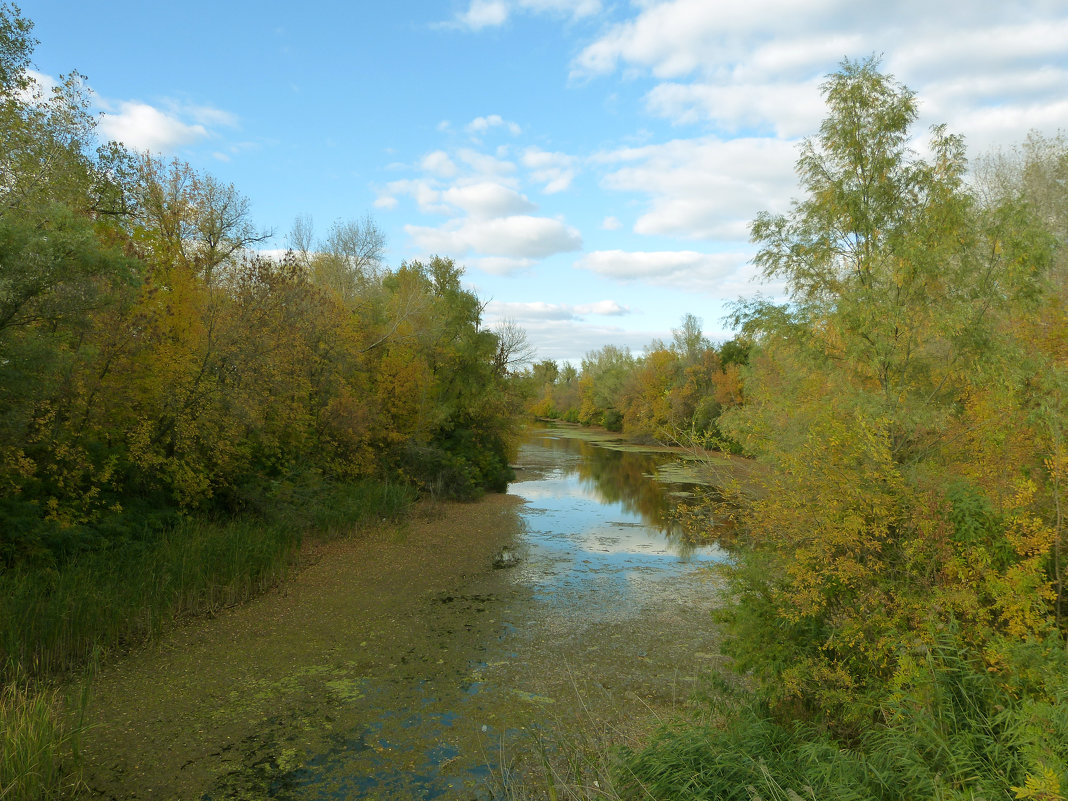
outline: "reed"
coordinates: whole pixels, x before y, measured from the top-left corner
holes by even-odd
[[[74,793],[79,785],[78,772],[80,738],[85,727],[84,716],[87,700],[87,685],[74,697],[65,695],[57,688],[39,686],[18,676],[0,688],[0,798],[4,801],[44,801]]]
[[[0,574],[0,667],[0,678],[8,678],[13,670],[34,678],[65,675],[86,664],[93,655],[136,644],[156,636],[177,618],[210,613],[256,596],[283,579],[292,566],[304,532],[317,536],[352,530],[361,521],[402,515],[413,498],[409,490],[371,481],[353,485],[330,484],[277,499],[270,514],[227,520],[185,519],[142,540],[126,539],[100,550],[83,553],[55,567],[17,567]]]

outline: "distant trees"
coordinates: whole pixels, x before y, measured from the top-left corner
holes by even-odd
[[[747,347],[735,339],[716,347],[703,336],[701,319],[687,313],[674,333],[671,346],[655,340],[642,356],[634,357],[629,351],[610,345],[587,354],[578,370],[566,362],[562,367],[551,361],[538,362],[525,374],[529,412],[537,416],[603,426],[639,439],[700,445],[735,450],[737,446],[723,437],[716,422],[723,410],[742,402],[741,368],[747,361]]]

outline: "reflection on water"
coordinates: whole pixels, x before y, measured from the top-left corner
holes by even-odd
[[[532,429],[520,450],[518,459],[522,480],[512,485],[509,491],[529,502],[522,513],[526,530],[527,559],[520,580],[534,588],[539,599],[570,603],[570,591],[580,591],[584,595],[607,593],[619,602],[640,601],[640,585],[675,576],[693,566],[724,559],[725,553],[713,545],[696,546],[683,537],[678,525],[669,515],[672,494],[684,487],[653,480],[658,466],[674,458],[670,455],[610,449],[546,429]]]

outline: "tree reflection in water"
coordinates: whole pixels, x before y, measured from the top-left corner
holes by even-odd
[[[617,504],[626,512],[639,518],[649,527],[656,529],[673,543],[680,556],[686,556],[696,543],[708,541],[728,532],[722,524],[714,525],[712,510],[722,503],[721,495],[713,488],[694,483],[671,481],[656,477],[660,466],[679,461],[677,454],[612,447],[612,443],[599,444],[550,428],[531,429],[528,442],[551,452],[553,467],[565,476],[576,476],[584,490],[595,496],[601,504]]]

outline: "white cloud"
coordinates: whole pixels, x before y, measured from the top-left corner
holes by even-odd
[[[458,170],[455,164],[445,151],[437,150],[426,155],[420,162],[420,166],[423,170],[445,178],[451,177],[457,174]]]
[[[474,32],[491,27],[498,27],[507,22],[512,13],[518,11],[536,14],[551,14],[557,16],[568,16],[575,19],[591,16],[601,11],[602,5],[600,0],[510,0],[471,0],[466,10],[456,16],[450,27],[460,27]]]
[[[405,179],[391,182],[381,191],[374,204],[379,207],[390,208],[396,207],[398,195],[407,195],[416,200],[419,210],[425,213],[433,213],[442,214],[449,213],[450,207],[442,201],[442,192],[433,181],[425,179]]]
[[[598,0],[519,0],[518,4],[520,8],[537,13],[552,13],[560,15],[569,15],[574,18],[580,18],[589,16],[599,13],[602,9],[602,3]]]
[[[606,216],[601,224],[601,228],[605,230],[614,231],[622,228],[622,224],[620,220],[614,216]]]
[[[509,5],[501,0],[472,0],[467,10],[457,17],[457,22],[462,26],[474,31],[480,30],[487,27],[494,27],[502,25],[509,17]]]
[[[538,301],[524,302],[510,302],[492,301],[487,304],[486,313],[504,319],[513,319],[519,322],[535,320],[576,320],[588,315],[605,316],[623,316],[631,313],[630,309],[613,300],[603,300],[586,304],[557,304]]]
[[[614,168],[603,177],[602,185],[608,189],[644,194],[650,198],[650,209],[638,218],[633,229],[640,234],[672,235],[701,239],[748,240],[748,223],[761,209],[783,209],[796,183],[792,169],[797,155],[795,143],[772,139],[742,138],[726,141],[713,137],[684,139],[636,148],[626,148],[596,155],[595,161]]]
[[[188,124],[172,114],[166,113],[148,104],[135,101],[120,101],[118,105],[118,112],[106,112],[101,115],[98,127],[105,138],[121,142],[133,150],[167,153],[205,138],[210,134],[204,124]]]
[[[766,84],[742,83],[721,84],[713,83],[661,83],[646,95],[646,105],[651,112],[679,124],[711,121],[721,130],[735,132],[747,129],[771,129],[777,137],[790,138],[814,133],[826,110],[819,89],[822,78],[814,78],[807,81]]]
[[[457,157],[477,174],[483,176],[503,176],[516,172],[516,165],[509,161],[499,158],[468,148],[464,148],[457,151]]]
[[[510,188],[494,182],[485,181],[466,185],[455,186],[440,194],[443,201],[464,211],[472,218],[481,220],[527,213],[535,210],[536,206],[524,196]]]
[[[570,185],[575,175],[578,159],[572,156],[558,152],[548,152],[536,147],[528,147],[524,152],[521,158],[522,164],[529,169],[533,180],[544,184],[543,191],[547,194],[552,194],[566,190]]]
[[[573,59],[572,76],[585,79],[619,72],[626,76],[651,76],[656,82],[645,97],[647,109],[678,124],[711,124],[721,132],[768,132],[782,139],[815,132],[824,111],[816,87],[846,56],[854,59],[885,53],[884,68],[916,91],[921,103],[921,129],[942,121],[980,147],[1017,142],[1033,127],[1054,128],[1068,125],[1061,103],[1068,64],[1068,7],[1060,0],[1031,0],[1023,5],[984,0],[953,2],[856,3],[851,0],[720,0],[646,0],[630,18],[609,26]]]
[[[523,131],[517,123],[505,120],[500,115],[494,114],[493,115],[477,117],[465,126],[465,130],[469,133],[474,134],[480,134],[488,131],[493,128],[500,127],[504,127],[513,135],[517,136]]]
[[[743,61],[743,45],[748,44],[752,53],[752,41],[742,42],[742,33],[754,33],[758,23],[768,31],[769,39],[784,19],[806,14],[818,20],[818,2],[797,3],[792,0],[729,0],[725,2],[709,3],[705,0],[675,0],[671,2],[648,2],[636,18],[610,27],[601,38],[584,48],[573,64],[573,73],[577,75],[610,73],[622,64],[648,68],[659,78],[680,77],[702,68],[712,57],[728,63]]]
[[[741,253],[706,254],[693,251],[632,251],[611,250],[590,252],[578,260],[574,266],[619,281],[635,281],[727,298],[740,294],[752,294],[758,287],[751,284],[756,273],[747,268],[751,258],[749,254]],[[738,292],[739,287],[749,291]]]
[[[496,275],[511,275],[528,269],[535,264],[536,260],[528,258],[498,257],[482,257],[468,262],[468,266],[474,267],[488,273]]]
[[[526,302],[512,302],[490,301],[486,306],[486,314],[505,319],[513,319],[520,323],[533,320],[573,320],[577,316],[574,307],[566,304],[555,304],[538,301]]]
[[[613,300],[603,300],[588,304],[582,304],[575,306],[576,312],[580,314],[589,314],[607,316],[618,316],[630,314],[631,310],[627,307],[621,305]]]
[[[484,220],[453,220],[437,228],[408,225],[404,228],[419,249],[432,253],[446,253],[459,255],[470,252],[489,255],[529,259],[539,259],[558,253],[581,249],[582,241],[579,232],[561,221],[549,218],[524,215],[514,215]]]
[[[212,107],[191,105],[187,106],[171,102],[167,104],[173,113],[190,117],[195,122],[208,127],[237,127],[238,119],[236,115],[230,112]]]
[[[656,338],[663,338],[668,332],[632,330],[580,318],[564,318],[560,319],[529,317],[518,319],[513,313],[497,316],[488,308],[485,320],[487,327],[491,327],[506,319],[514,320],[522,327],[536,350],[535,361],[545,359],[573,362],[577,366],[586,354],[609,344],[640,354],[647,344]]]
[[[30,80],[30,84],[26,89],[19,93],[19,98],[22,102],[30,104],[34,103],[39,99],[47,101],[50,97],[54,89],[59,88],[59,82],[52,76],[28,68],[25,73]]]

